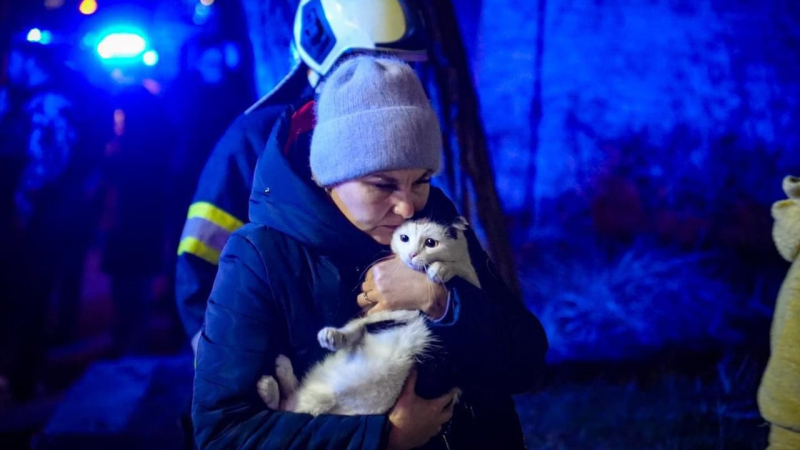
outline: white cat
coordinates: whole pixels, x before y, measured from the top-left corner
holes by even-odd
[[[270,376],[261,377],[257,385],[258,392],[269,408],[317,415],[327,413],[345,415],[384,414],[393,406],[412,367],[435,343],[423,315],[418,311],[378,311],[351,321],[341,328],[325,327],[317,335],[321,347],[335,351],[308,371],[301,384],[296,378],[289,359],[281,354],[276,360],[276,379]],[[457,275],[480,288],[476,272],[471,263],[465,236],[467,221],[460,216],[450,226],[424,219],[408,221],[395,231],[391,245],[392,251],[406,264],[413,269],[426,272],[431,280],[441,283],[447,282]]]
[[[391,249],[403,262],[414,270],[425,271],[431,280],[442,283],[449,282],[454,276],[459,276],[477,287],[481,287],[477,274],[471,262],[466,239],[464,232],[469,228],[466,219],[458,216],[452,224],[448,226],[425,219],[407,221],[394,232],[391,244]]]

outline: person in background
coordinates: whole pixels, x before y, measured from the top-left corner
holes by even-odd
[[[116,355],[147,354],[151,349],[148,345],[149,326],[155,299],[153,284],[155,277],[163,271],[165,232],[165,212],[170,184],[167,178],[167,161],[174,145],[169,119],[159,99],[141,84],[133,83],[125,88],[117,97],[114,118],[115,139],[107,146],[105,163],[106,217],[104,226],[107,230],[103,251],[102,269],[111,277],[112,296],[115,309],[115,319],[112,331]]]
[[[17,248],[11,256],[17,264],[10,295],[12,350],[11,386],[18,400],[30,399],[41,385],[48,332],[46,317],[51,297],[57,301],[57,321],[53,338],[57,344],[74,339],[84,262],[99,213],[97,187],[99,183],[99,165],[104,137],[102,119],[105,105],[101,96],[91,88],[82,77],[64,67],[58,48],[25,42],[13,45],[9,58],[8,71],[10,84],[7,112],[3,118],[4,153],[25,159],[16,177],[13,198],[12,236],[18,236]]]
[[[236,119],[214,148],[203,169],[185,223],[179,244],[176,271],[176,299],[183,324],[194,350],[197,346],[208,300],[217,270],[221,251],[230,234],[248,222],[248,203],[256,161],[266,146],[268,137],[278,117],[290,106],[296,110],[293,132],[299,135],[312,130],[314,122],[312,100],[320,77],[326,75],[343,56],[354,53],[388,53],[407,61],[423,61],[427,59],[427,40],[421,11],[414,0],[374,0],[369,2],[342,0],[325,2],[301,0],[296,12],[293,39],[300,61],[277,87]]]
[[[182,50],[182,73],[167,91],[167,102],[175,108],[173,115],[177,134],[177,145],[171,165],[174,179],[173,202],[169,208],[171,226],[170,232],[175,234],[175,247],[197,184],[202,169],[216,143],[233,120],[253,102],[253,95],[236,67],[239,50],[231,43],[202,35],[189,41]]]
[[[14,199],[20,176],[27,160],[25,140],[25,116],[22,110],[22,106],[18,100],[20,87],[18,83],[0,86],[0,150],[0,248],[4,249],[0,254],[0,294],[6,301],[0,301],[0,406],[11,401],[11,394],[9,377],[13,366],[15,335],[15,319],[13,315],[17,306],[12,300],[16,299],[16,291],[19,287],[19,256],[21,252],[21,239],[20,230],[15,219],[16,215]]]

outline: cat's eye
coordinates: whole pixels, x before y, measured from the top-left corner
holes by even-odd
[[[429,248],[435,248],[438,244],[438,242],[436,240],[429,238],[425,240],[425,246]]]
[[[405,243],[409,241],[409,237],[406,235],[400,235],[400,241]]]

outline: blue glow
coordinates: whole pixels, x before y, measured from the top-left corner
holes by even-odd
[[[145,65],[149,66],[153,66],[157,64],[159,59],[159,57],[158,53],[154,50],[149,50],[143,54],[143,61]]]
[[[207,22],[211,13],[211,7],[202,3],[198,3],[195,8],[195,13],[193,17],[193,22],[198,25],[202,25]]]
[[[97,33],[95,32],[90,32],[86,34],[82,40],[82,45],[88,47],[94,47],[98,41],[97,38]]]
[[[123,58],[133,58],[142,54],[147,47],[147,41],[142,35],[132,32],[124,32],[119,33],[111,33],[107,35],[101,40],[97,46],[97,52],[102,59]]]
[[[241,62],[241,57],[238,49],[235,45],[231,43],[227,43],[224,47],[224,57],[226,65],[231,69],[235,69],[238,68]]]
[[[52,41],[52,33],[49,31],[42,31],[41,33],[41,37],[39,41],[39,43],[43,44],[44,45],[50,44]]]

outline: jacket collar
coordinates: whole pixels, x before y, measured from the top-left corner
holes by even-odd
[[[291,108],[277,120],[264,151],[257,162],[250,202],[249,218],[251,222],[269,226],[328,256],[361,264],[373,261],[388,252],[388,248],[377,243],[350,223],[330,199],[327,193],[313,182],[307,166],[294,167],[282,152],[291,128],[291,117],[295,108]],[[292,154],[288,156],[295,161],[309,160],[303,159],[302,155],[307,154],[309,139],[301,136],[295,139],[288,151]]]

